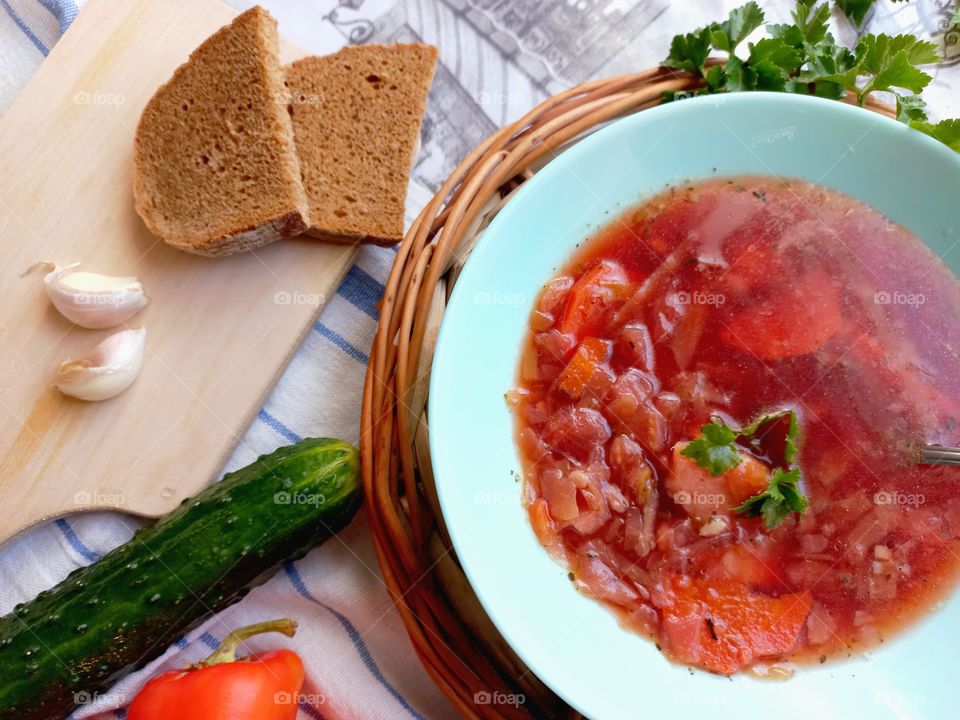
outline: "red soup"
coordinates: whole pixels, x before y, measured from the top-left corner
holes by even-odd
[[[960,408],[960,291],[953,275],[909,232],[853,198],[806,182],[743,177],[695,183],[671,190],[627,212],[587,243],[538,297],[523,347],[517,388],[508,394],[517,423],[530,521],[541,544],[565,566],[575,587],[615,610],[626,627],[652,637],[670,659],[723,674],[790,661],[822,661],[873,646],[931,606],[954,585],[960,541],[960,469],[917,465],[913,460],[922,443],[958,444]]]

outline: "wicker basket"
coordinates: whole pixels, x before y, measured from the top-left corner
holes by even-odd
[[[521,663],[487,618],[459,567],[444,526],[433,482],[425,414],[430,367],[439,328],[449,294],[478,237],[515,189],[567,146],[611,120],[658,105],[667,91],[693,91],[701,85],[696,77],[661,67],[648,71],[586,83],[548,99],[519,120],[492,135],[465,158],[417,218],[402,243],[386,287],[379,325],[370,357],[363,397],[361,452],[368,517],[384,579],[420,659],[436,684],[465,718],[578,717]],[[523,694],[523,703],[495,705],[476,701],[486,693]],[[892,117],[890,107],[870,101],[870,109]]]

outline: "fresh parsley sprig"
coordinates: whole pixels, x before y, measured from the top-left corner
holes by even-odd
[[[735,468],[743,461],[736,444],[737,434],[720,420],[715,418],[712,422],[701,426],[701,435],[687,444],[681,451],[681,455],[691,458],[701,467],[705,469],[713,476],[718,476]]]
[[[726,20],[674,37],[664,66],[700,74],[706,84],[701,93],[761,90],[800,93],[836,99],[852,94],[861,106],[873,92],[889,92],[895,95],[899,120],[933,137],[960,153],[960,120],[953,119],[934,124],[929,121],[920,93],[931,82],[931,76],[918,67],[937,62],[940,58],[935,45],[911,35],[864,34],[852,50],[838,44],[828,28],[830,9],[827,3],[818,4],[817,0],[799,0],[792,15],[793,24],[767,24],[768,37],[747,44],[746,51],[739,50],[750,34],[764,25],[764,13],[753,0],[731,11]],[[726,59],[711,60],[711,52],[726,53]]]
[[[764,492],[750,498],[734,510],[748,517],[762,517],[768,529],[775,527],[792,512],[803,513],[808,505],[807,499],[799,488],[800,470],[794,463],[797,451],[799,425],[796,411],[784,410],[762,416],[748,425],[738,430],[732,429],[717,417],[702,426],[700,436],[688,443],[681,451],[681,455],[690,458],[712,475],[719,476],[739,466],[743,459],[739,446],[743,445],[761,451],[764,439],[775,423],[786,422],[787,426],[784,434],[783,461],[787,467],[778,467],[773,470],[768,487]]]
[[[800,472],[799,468],[795,466],[789,470],[775,468],[771,476],[769,486],[764,492],[750,498],[734,510],[748,517],[762,517],[767,528],[771,529],[779,525],[792,511],[802,515],[808,505],[808,501],[799,488]]]
[[[799,423],[796,411],[787,409],[762,416],[739,431],[739,438],[743,439],[750,447],[757,451],[761,450],[761,444],[773,423],[784,421],[788,424],[784,436],[783,460],[785,464],[790,465],[794,462],[798,449],[797,445],[799,432]]]

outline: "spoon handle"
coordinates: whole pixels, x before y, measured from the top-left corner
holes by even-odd
[[[960,448],[935,445],[926,445],[921,449],[920,460],[920,464],[941,465],[960,465]]]

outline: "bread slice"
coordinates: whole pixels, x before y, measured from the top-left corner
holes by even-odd
[[[279,59],[279,40],[275,20],[264,10],[255,6],[207,39],[156,93],[144,110],[136,133],[134,194],[136,209],[151,231],[171,245],[201,255],[222,255],[259,246],[281,238],[298,234],[306,230],[308,206],[301,179],[290,117],[287,112],[289,97]]]
[[[304,185],[309,199],[310,235],[341,242],[369,242],[392,245],[404,237],[404,208],[410,171],[419,145],[420,126],[437,59],[437,49],[426,44],[350,46],[330,56],[305,58],[286,67],[286,79],[292,98],[289,110],[292,117]]]

